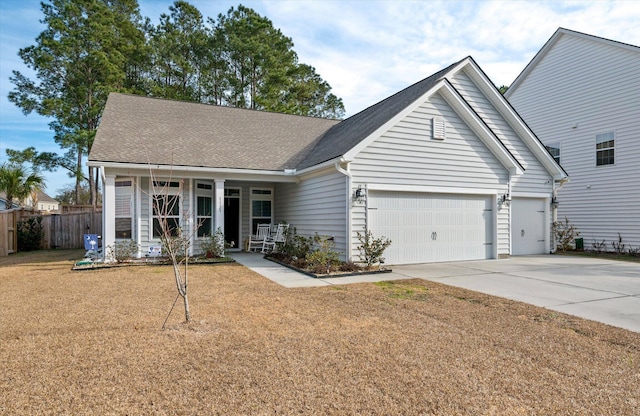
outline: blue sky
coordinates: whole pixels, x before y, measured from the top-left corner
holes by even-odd
[[[471,54],[496,85],[509,85],[558,27],[562,27],[640,46],[640,3],[632,0],[622,1],[411,1],[265,0],[259,1],[191,0],[204,16],[213,18],[239,3],[249,7],[273,21],[275,27],[293,40],[300,62],[314,66],[319,74],[333,87],[333,92],[343,100],[349,116]],[[6,148],[21,149],[34,145],[39,151],[60,151],[47,125],[51,120],[32,114],[26,116],[6,98],[13,87],[9,80],[13,69],[30,76],[34,75],[17,56],[18,49],[34,44],[38,34],[43,30],[39,0],[5,0],[0,3],[0,163],[6,160]],[[172,1],[160,0],[139,1],[142,14],[156,23],[161,13],[167,13]],[[54,196],[60,188],[73,183],[63,170],[55,173],[45,173],[48,194]]]

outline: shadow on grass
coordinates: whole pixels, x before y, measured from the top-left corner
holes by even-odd
[[[0,257],[0,267],[4,266],[24,264],[50,263],[71,261],[72,262],[83,258],[83,257],[87,250],[81,249],[54,249],[50,250],[41,250],[20,252],[8,255],[9,256]]]

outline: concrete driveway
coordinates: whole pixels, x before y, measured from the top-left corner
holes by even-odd
[[[518,256],[503,260],[495,260],[392,266],[393,272],[390,277],[420,278],[532,304],[553,310],[627,329],[640,333],[640,263],[625,262],[579,257],[556,255],[542,255],[538,256]]]

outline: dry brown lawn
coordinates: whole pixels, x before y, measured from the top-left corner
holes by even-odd
[[[515,302],[421,280],[302,289],[285,289],[237,264],[192,266],[190,292],[193,324],[182,324],[183,310],[177,307],[164,331],[160,328],[176,295],[169,266],[135,267],[71,272],[72,259],[81,258],[81,251],[54,251],[22,254],[0,258],[0,415],[68,414],[73,415],[329,414],[548,415],[640,415],[640,334]]]

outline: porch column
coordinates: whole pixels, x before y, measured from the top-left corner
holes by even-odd
[[[224,186],[225,180],[215,180],[215,216],[215,232],[219,227],[224,234]]]
[[[107,262],[114,260],[112,255],[106,251],[108,246],[114,246],[115,242],[115,175],[104,175],[103,194],[103,219],[102,240],[102,244],[104,256],[104,260]]]

